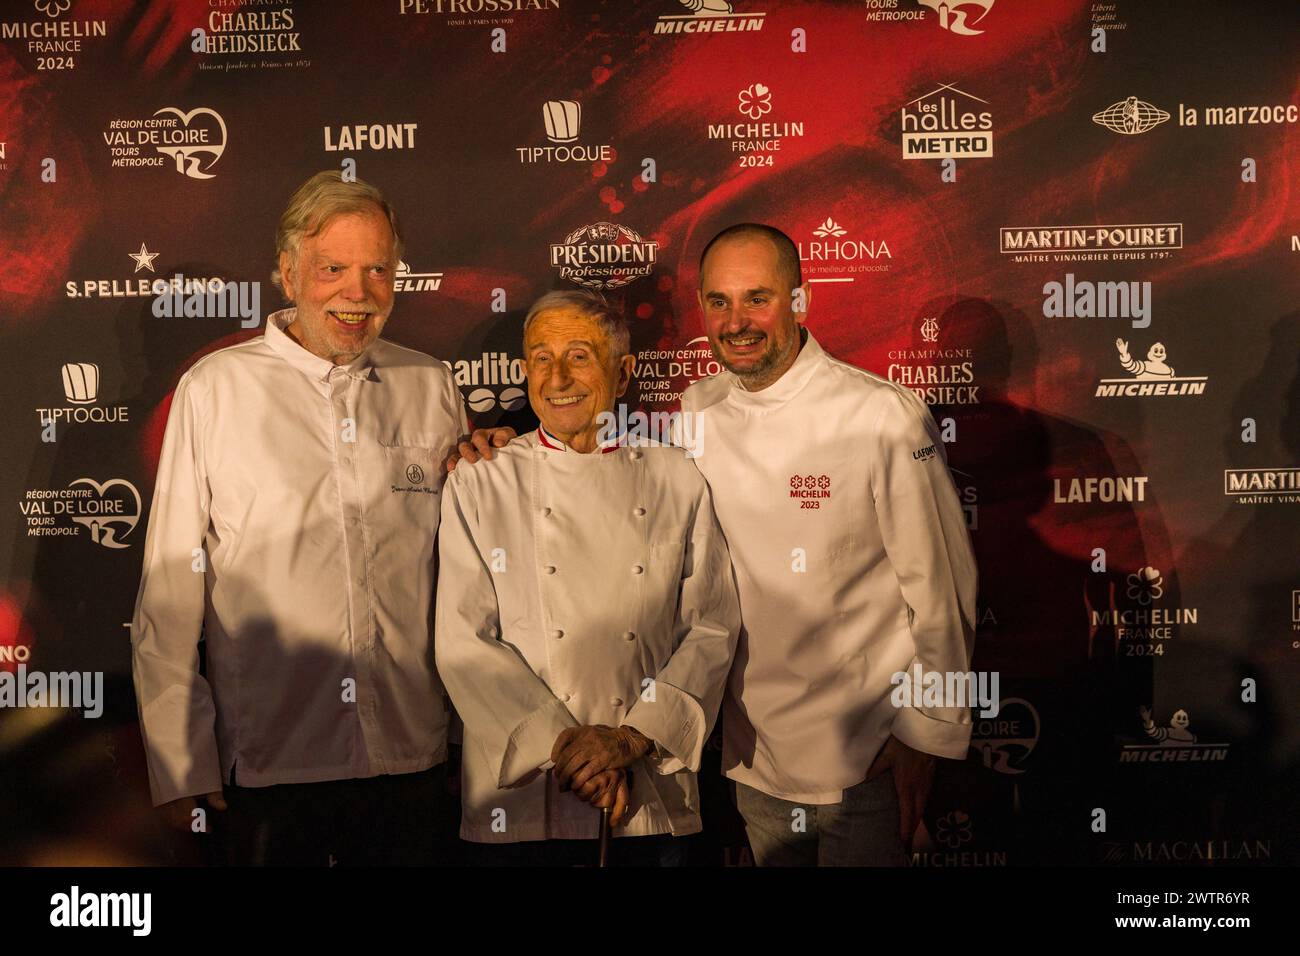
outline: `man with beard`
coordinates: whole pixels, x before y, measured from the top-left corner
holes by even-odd
[[[971,732],[969,709],[959,706],[895,707],[891,696],[911,703],[912,692],[891,695],[902,672],[967,672],[975,622],[976,570],[970,540],[937,427],[925,404],[908,389],[828,356],[804,326],[811,291],[801,278],[797,248],[785,234],[768,225],[742,224],[723,230],[704,248],[698,298],[713,353],[728,371],[693,384],[683,396],[682,411],[707,418],[709,440],[695,462],[707,480],[736,571],[743,627],[723,706],[724,773],[736,782],[737,800],[758,865],[900,865],[929,795],[936,756],[963,759]]]
[[[223,833],[233,863],[427,862],[442,790],[438,770],[447,755],[445,695],[434,670],[430,621],[443,460],[467,428],[462,396],[443,362],[378,338],[394,305],[394,278],[402,246],[394,211],[374,187],[326,170],[299,187],[279,221],[275,281],[295,307],[269,315],[264,335],[205,356],[182,376],[173,396],[161,456],[132,633],[134,675],[153,800],[177,827]],[[200,669],[200,637],[207,657]]]

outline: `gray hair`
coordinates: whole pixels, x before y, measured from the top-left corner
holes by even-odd
[[[280,291],[284,291],[282,275],[278,264],[280,253],[287,252],[296,264],[302,240],[320,233],[329,221],[340,215],[378,211],[386,217],[392,229],[394,242],[393,251],[394,265],[401,260],[403,245],[395,212],[377,188],[360,180],[344,181],[339,170],[325,170],[314,175],[299,187],[291,198],[279,221],[276,236],[276,266],[271,276],[272,282]]]
[[[574,310],[595,320],[610,342],[614,353],[612,357],[617,361],[630,352],[630,329],[621,308],[609,302],[603,295],[584,289],[551,291],[539,298],[530,308],[524,321],[523,336],[526,344],[528,331],[535,318],[543,312],[560,309]]]

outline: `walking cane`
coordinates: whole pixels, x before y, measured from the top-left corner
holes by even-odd
[[[603,807],[601,811],[601,819],[598,849],[598,867],[607,867],[608,852],[611,834],[610,822],[611,812],[611,807]]]

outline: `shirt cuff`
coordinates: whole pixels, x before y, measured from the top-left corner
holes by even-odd
[[[217,743],[214,732],[215,710],[210,698],[181,686],[173,686],[141,711],[141,722],[147,754],[152,804],[158,806],[186,797],[222,791],[222,776]]]
[[[656,681],[654,685],[655,699],[650,702],[641,697],[620,722],[620,726],[631,726],[656,743],[668,756],[655,757],[653,750],[642,759],[660,774],[671,774],[683,770],[698,771],[706,738],[705,715],[701,706],[692,696],[663,681]]]
[[[902,707],[892,725],[891,733],[905,744],[915,750],[950,759],[964,759],[968,751],[972,732],[972,724],[969,719],[960,723],[935,718],[914,707]]]
[[[511,788],[528,782],[536,772],[548,770],[553,764],[551,756],[556,739],[563,730],[577,726],[577,722],[558,699],[553,699],[526,716],[512,731],[507,741],[499,773],[498,788]]]

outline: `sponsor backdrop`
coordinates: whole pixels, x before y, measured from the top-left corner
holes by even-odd
[[[672,411],[688,383],[715,370],[695,302],[699,250],[716,229],[744,219],[774,223],[796,240],[813,291],[808,324],[831,354],[919,391],[939,422],[982,569],[975,669],[999,673],[997,715],[977,715],[968,760],[942,762],[912,865],[1295,863],[1300,637],[1300,371],[1298,354],[1297,5],[1135,0],[841,0],[339,0],[5,0],[0,6],[0,316],[4,466],[0,497],[0,669],[53,671],[104,672],[103,716],[21,705],[11,696],[0,713],[0,856],[10,861],[178,859],[153,829],[134,710],[128,637],[163,425],[176,379],[202,354],[254,335],[282,301],[270,283],[275,222],[293,188],[316,170],[341,167],[383,188],[402,216],[407,240],[388,337],[450,362],[478,425],[527,415],[519,340],[522,314],[541,292],[582,284],[621,298],[633,322],[637,369],[632,398],[644,411]],[[703,775],[707,831],[693,847],[700,863],[751,861],[718,771],[716,745]]]

